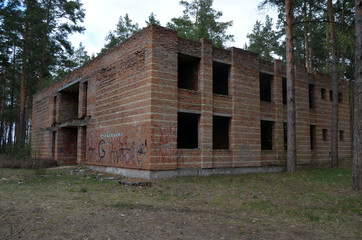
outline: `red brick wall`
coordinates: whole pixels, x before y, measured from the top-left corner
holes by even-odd
[[[162,27],[152,26],[143,30],[46,89],[34,96],[32,130],[33,154],[40,158],[52,158],[52,146],[53,132],[45,130],[56,130],[54,160],[82,162],[89,165],[110,166],[131,169],[156,170],[170,170],[182,168],[201,168],[242,167],[285,164],[285,155],[283,133],[283,124],[286,120],[286,106],[282,104],[282,77],[285,77],[285,69],[277,59],[272,63],[261,61],[256,54],[236,48],[226,50],[213,48],[209,41],[194,42],[189,40],[178,38],[176,32]],[[330,77],[322,74],[308,74],[304,68],[298,67],[296,71],[297,143],[298,164],[329,161],[331,128],[331,101],[329,101]],[[177,118],[178,112],[199,114],[197,149],[177,149]],[[187,55],[201,59],[198,71],[198,90],[178,89],[178,54]],[[340,88],[344,100],[340,103],[339,128],[344,131],[344,140],[339,142],[339,157],[344,158],[350,157],[350,135],[349,114],[346,83],[341,81]],[[213,116],[225,117],[229,119],[229,149],[213,149]],[[213,93],[213,62],[230,65],[228,95]],[[261,150],[260,120],[273,121],[273,148],[269,150]],[[271,102],[260,102],[259,85],[259,73],[274,75],[271,85]],[[77,101],[67,101],[65,89],[74,82],[79,88]],[[58,127],[66,121],[83,120],[90,118],[87,126],[78,126],[71,130]],[[308,84],[314,84],[315,109],[309,109]],[[316,133],[315,150],[310,150],[310,125],[315,125]],[[326,99],[320,99],[320,88],[326,88]],[[328,129],[328,138],[325,142],[322,138],[322,129]],[[64,149],[72,150],[70,156],[64,156]],[[77,103],[78,109],[66,107]],[[58,96],[55,105],[53,96]],[[56,113],[56,122],[53,116],[54,109]],[[68,142],[74,144],[67,149]]]

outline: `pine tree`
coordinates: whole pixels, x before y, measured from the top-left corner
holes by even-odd
[[[84,18],[84,11],[81,7],[79,0],[9,0],[0,2],[0,47],[1,51],[0,56],[0,98],[1,102],[0,107],[0,140],[1,150],[5,150],[4,146],[11,145],[14,138],[19,148],[23,149],[28,138],[29,132],[32,98],[33,94],[38,91],[44,79],[51,78],[60,62],[64,60],[65,53],[73,49],[68,39],[69,34],[84,30],[78,23]]]
[[[293,6],[292,4],[293,0],[285,0],[286,20],[286,57],[287,65],[286,63],[287,91],[287,142],[288,146],[287,151],[287,172],[294,172],[296,169],[296,119],[295,96],[295,91],[294,66],[294,57],[293,34]]]
[[[85,29],[77,23],[82,21],[85,15],[79,0],[42,0],[40,6],[43,17],[43,23],[41,27],[42,40],[41,43],[41,63],[39,73],[38,89],[40,89],[45,72],[49,74],[49,63],[51,63],[49,51],[51,49],[54,56],[57,52],[72,51],[70,42],[67,39],[69,34],[76,32],[81,32]]]
[[[185,9],[182,16],[178,18],[172,18],[171,22],[167,23],[167,27],[177,31],[178,35],[182,37],[190,39],[198,42],[201,38],[210,39],[214,46],[222,48],[225,47],[225,43],[228,41],[233,41],[233,35],[226,34],[227,28],[233,25],[232,21],[223,22],[217,21],[222,15],[222,11],[217,11],[212,8],[213,0],[194,0],[190,3],[186,1],[180,1],[180,3]]]
[[[332,0],[328,0],[328,12],[330,24],[331,45],[332,63],[332,91],[333,96],[332,105],[332,124],[331,133],[332,137],[331,144],[331,167],[338,167],[338,92],[339,94],[338,85],[338,62],[337,43],[335,29],[335,24],[334,11],[332,3]]]
[[[120,43],[125,40],[132,36],[132,35],[140,30],[137,23],[133,24],[131,19],[130,19],[128,14],[127,14],[123,17],[121,16],[118,21],[116,29],[112,33],[111,30],[105,39],[107,42],[100,52],[100,54]]]
[[[362,189],[362,0],[355,0],[356,17],[355,20],[356,40],[355,63],[356,61],[355,81],[355,101],[354,110],[355,114],[354,123],[353,152],[353,164],[352,169],[353,185],[353,189],[361,191]]]
[[[157,25],[161,25],[159,21],[156,19],[156,15],[152,12],[148,18],[149,19],[145,21],[146,25],[149,26],[154,24]]]
[[[253,28],[252,33],[246,35],[249,40],[249,45],[246,46],[245,49],[256,53],[259,53],[261,58],[267,61],[273,61],[273,56],[271,55],[275,55],[278,53],[279,45],[278,41],[279,37],[277,33],[273,29],[273,20],[267,14],[264,25],[259,21],[256,22]]]

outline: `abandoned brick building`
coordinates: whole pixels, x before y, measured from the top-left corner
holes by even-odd
[[[257,54],[236,48],[228,50],[215,48],[208,39],[196,42],[181,38],[172,30],[157,26],[150,26],[76,70],[34,96],[32,123],[32,155],[39,159],[50,159],[67,164],[81,163],[96,169],[136,177],[150,178],[217,173],[236,173],[246,171],[266,171],[279,169],[285,163],[286,147],[286,94],[285,69],[279,60],[268,62],[260,60]],[[331,128],[331,80],[329,76],[319,73],[307,73],[303,67],[296,67],[297,149],[298,164],[322,163],[330,160]],[[351,153],[349,111],[346,85],[341,82],[339,97],[339,158],[349,158]]]

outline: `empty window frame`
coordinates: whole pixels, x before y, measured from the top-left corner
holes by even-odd
[[[189,113],[178,112],[177,135],[177,148],[192,149],[198,148],[198,143],[199,133],[198,135],[199,127],[199,120],[200,116],[199,114]]]
[[[310,125],[310,148],[311,150],[315,150],[315,145],[316,141],[314,140],[316,139],[315,136],[316,126],[314,125]]]
[[[230,117],[217,116],[213,116],[213,149],[229,149],[229,133]]]
[[[338,102],[341,103],[343,99],[343,96],[341,92],[339,92],[338,97]]]
[[[284,150],[287,150],[287,143],[288,145],[287,136],[287,122],[283,122],[283,132],[284,146]]]
[[[273,128],[274,122],[272,121],[261,120],[261,150],[272,150],[273,148]]]
[[[328,141],[328,129],[322,129],[322,135],[323,141]]]
[[[308,85],[309,97],[309,107],[310,109],[314,109],[315,108],[314,93],[314,84],[310,84]]]
[[[283,105],[287,105],[287,83],[286,78],[282,78],[282,97]]]
[[[200,59],[196,57],[180,54],[178,56],[178,87],[180,88],[192,90],[198,91],[198,85],[199,67]]]
[[[333,101],[333,91],[331,89],[329,92],[330,97],[330,101]]]
[[[230,65],[228,64],[221,63],[213,61],[213,93],[219,94],[228,95],[228,87],[229,79]]]
[[[321,89],[321,99],[325,99],[326,97],[326,89],[322,88]]]
[[[340,141],[344,141],[344,132],[345,131],[341,130],[339,132],[339,139]]]
[[[271,102],[271,85],[273,77],[273,75],[262,73],[261,72],[259,77],[260,81],[260,101]]]

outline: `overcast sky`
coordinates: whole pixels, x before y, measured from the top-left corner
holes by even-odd
[[[115,30],[119,17],[128,14],[133,23],[138,23],[141,28],[146,26],[145,22],[152,11],[156,15],[156,19],[160,21],[161,25],[164,26],[174,17],[181,17],[184,8],[179,5],[179,0],[81,0],[86,14],[83,25],[87,30],[82,34],[73,34],[70,39],[76,49],[81,41],[89,54],[98,53],[104,45],[106,37],[109,31]],[[265,10],[259,12],[257,7],[261,0],[214,0],[213,9],[223,12],[222,21],[233,21],[233,26],[228,29],[228,34],[233,34],[235,42],[229,43],[226,45],[242,48],[247,41],[246,35],[251,32],[256,20],[264,22],[266,15],[272,16],[274,24],[278,17],[273,9]]]

